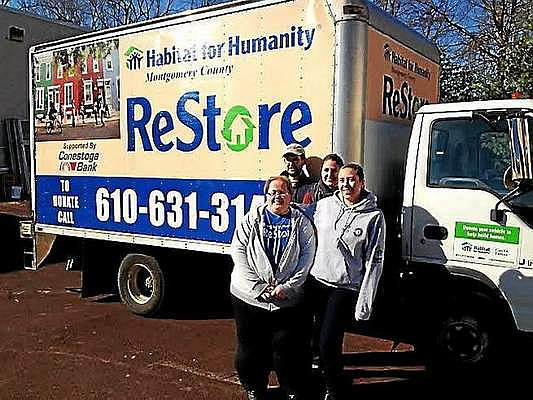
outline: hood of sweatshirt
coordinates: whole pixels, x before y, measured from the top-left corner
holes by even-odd
[[[361,190],[361,196],[360,201],[355,204],[350,206],[346,205],[339,189],[334,194],[335,199],[338,201],[341,207],[345,211],[353,211],[360,212],[373,211],[377,209],[377,196],[371,192],[370,192],[365,189]]]

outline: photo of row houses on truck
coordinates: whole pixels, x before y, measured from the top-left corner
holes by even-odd
[[[118,56],[118,42],[114,40],[45,53],[34,61],[34,106],[36,118],[37,140],[45,140],[119,137],[119,128],[118,124],[120,107],[119,93],[120,80]]]

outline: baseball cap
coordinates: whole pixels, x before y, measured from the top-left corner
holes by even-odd
[[[297,143],[288,144],[283,155],[283,157],[284,157],[290,154],[305,157],[305,151],[303,147],[299,144]]]

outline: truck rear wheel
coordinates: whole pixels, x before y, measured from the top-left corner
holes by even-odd
[[[163,303],[165,292],[165,281],[163,272],[155,258],[140,254],[128,254],[122,261],[118,273],[118,285],[120,296],[122,300],[130,311],[138,315],[149,316],[156,314]]]

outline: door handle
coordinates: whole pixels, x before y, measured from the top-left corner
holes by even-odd
[[[428,239],[437,240],[445,240],[448,236],[448,231],[445,227],[437,225],[426,225],[424,228],[424,238]]]

